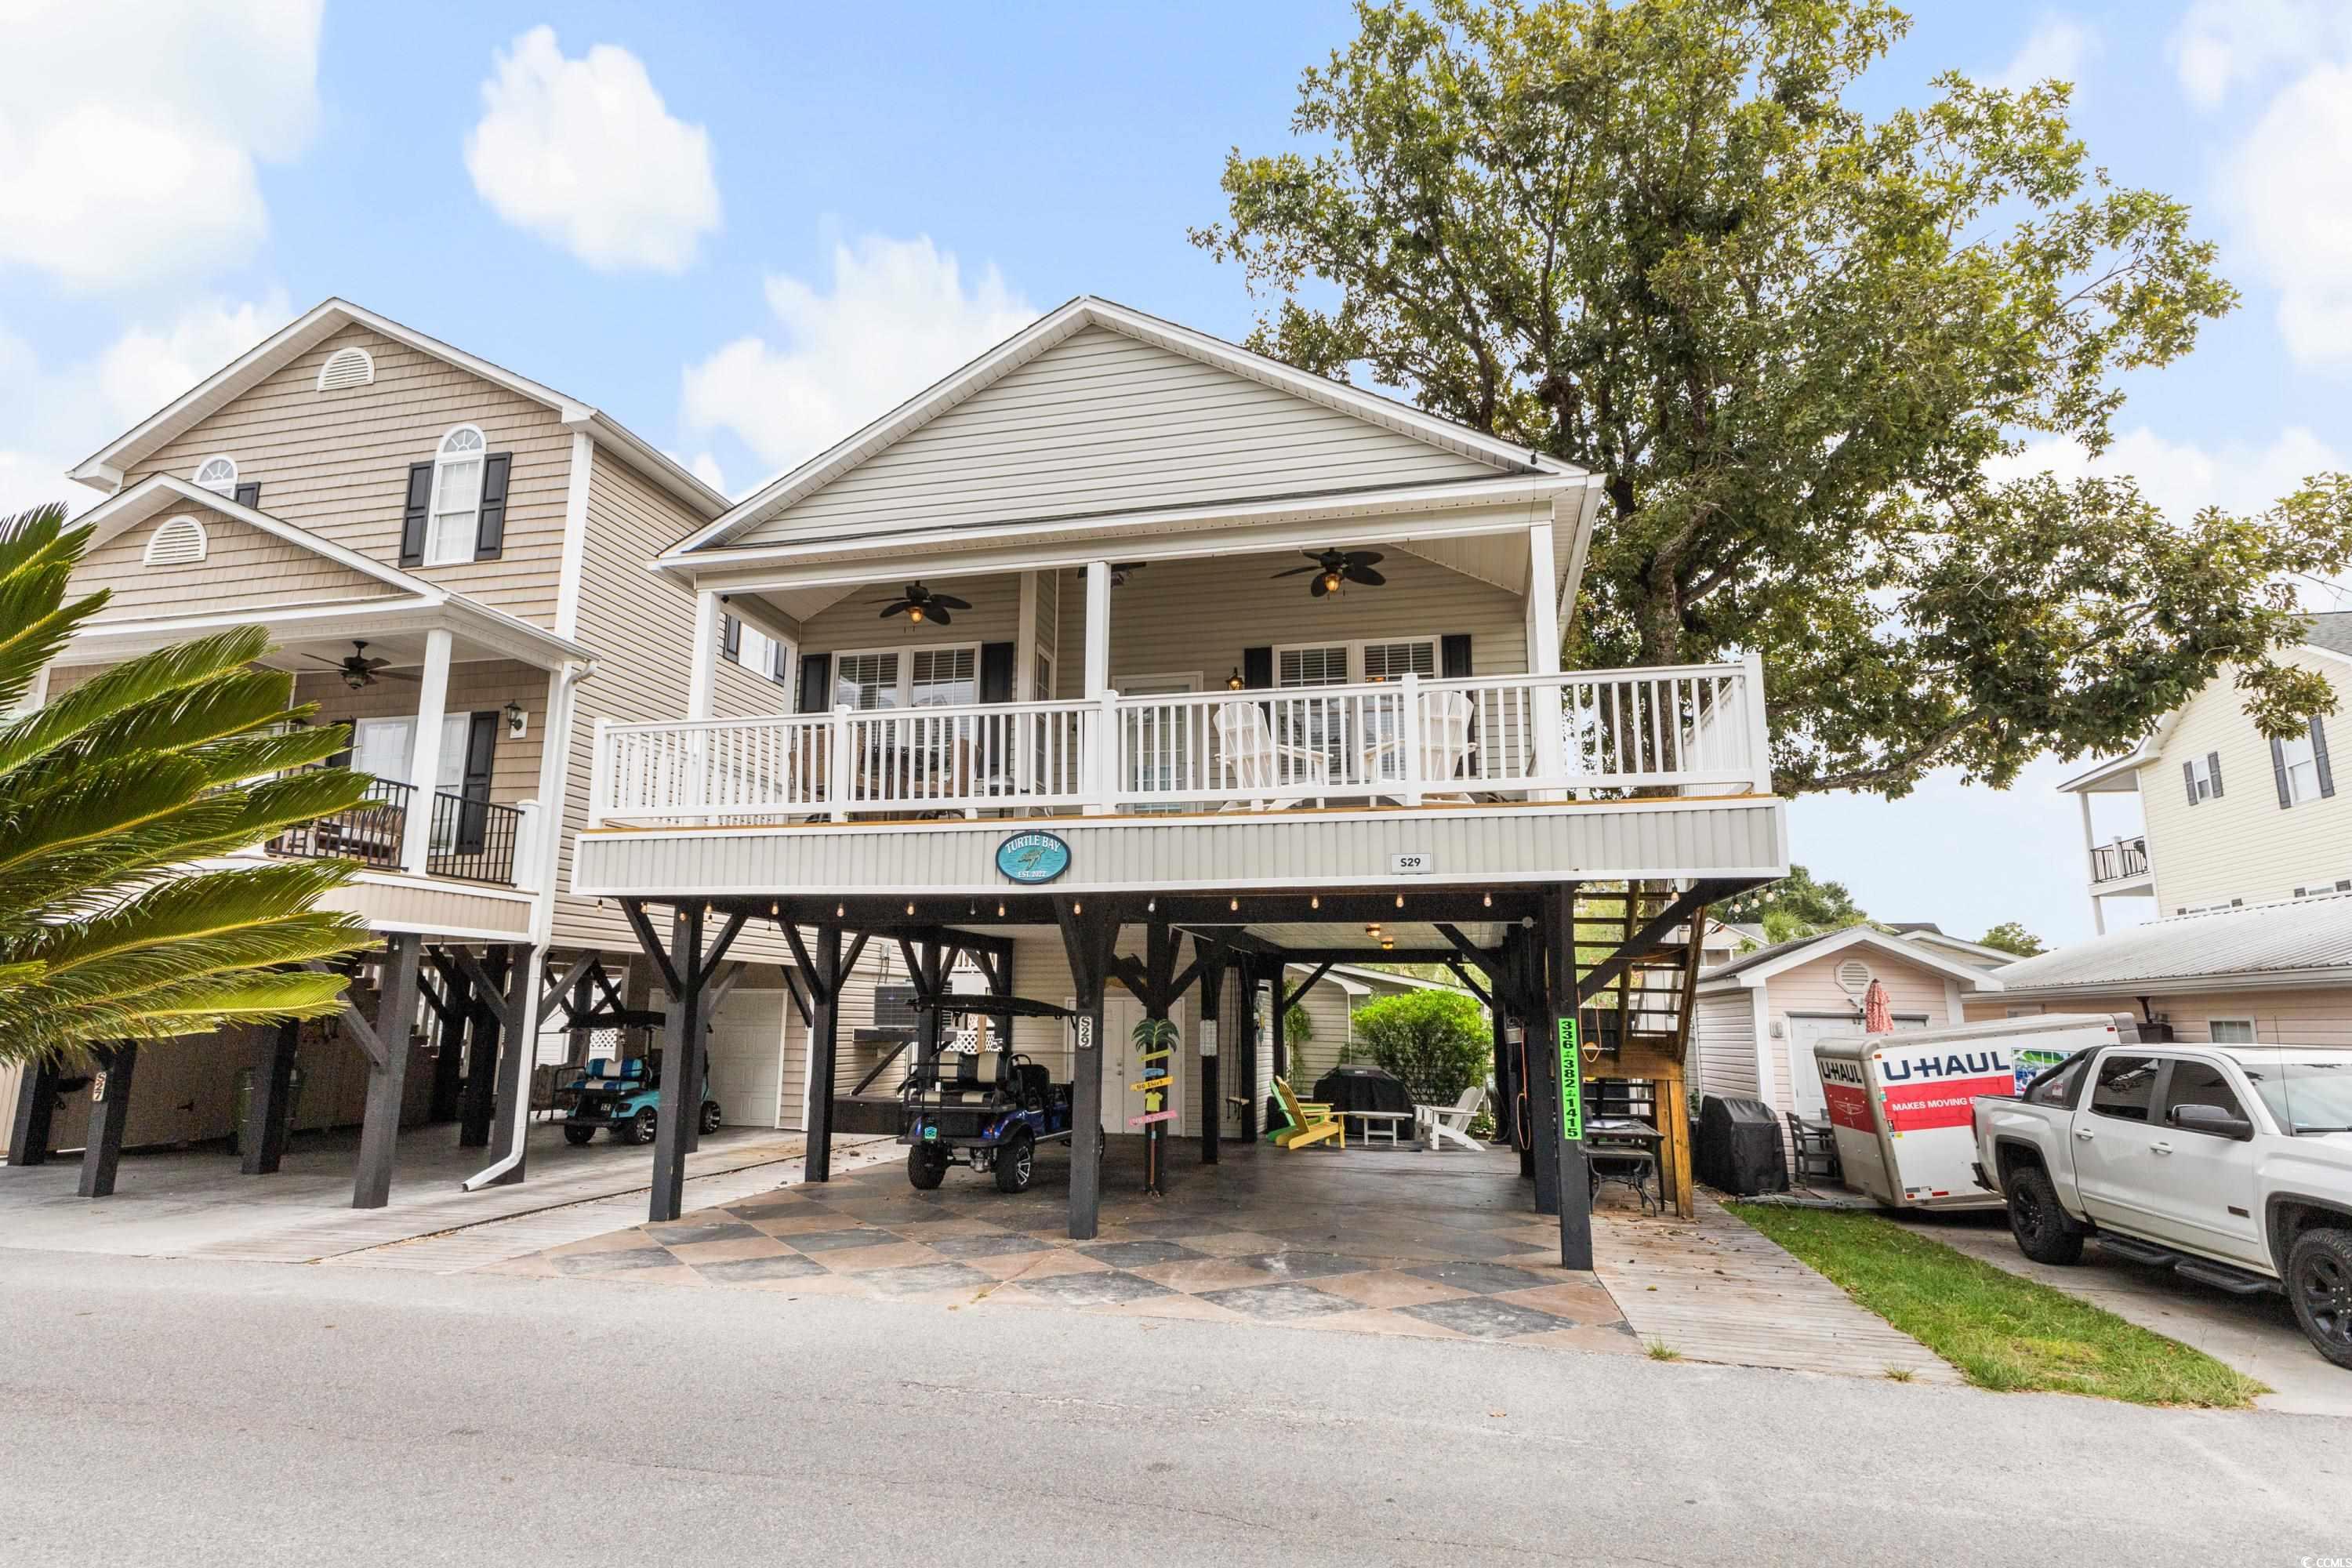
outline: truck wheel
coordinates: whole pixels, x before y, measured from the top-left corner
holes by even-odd
[[[1008,1194],[1023,1193],[1030,1186],[1034,1171],[1034,1138],[1024,1130],[1016,1133],[998,1149],[994,1162],[994,1175],[998,1191]]]
[[[706,1101],[701,1105],[699,1116],[699,1132],[704,1135],[713,1134],[719,1131],[721,1124],[721,1108],[717,1101]]]
[[[587,1144],[592,1139],[595,1130],[589,1126],[576,1126],[567,1124],[563,1129],[563,1135],[567,1143],[576,1146]]]
[[[2084,1232],[2063,1210],[2048,1173],[2037,1164],[2015,1167],[2004,1179],[2008,1193],[2008,1215],[2012,1234],[2021,1252],[2032,1261],[2056,1265],[2069,1265],[2080,1260],[2084,1247]]]
[[[2300,1328],[2324,1357],[2339,1367],[2352,1369],[2352,1229],[2326,1227],[2305,1230],[2295,1238],[2288,1252],[2286,1285]]]
[[[947,1151],[936,1144],[918,1143],[910,1147],[908,1161],[908,1174],[910,1184],[916,1189],[926,1191],[936,1189],[940,1185],[948,1166]]]
[[[641,1145],[654,1143],[657,1131],[657,1110],[651,1106],[639,1110],[618,1131],[622,1132],[625,1142]]]

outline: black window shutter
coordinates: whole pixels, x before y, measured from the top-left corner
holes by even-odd
[[[2309,731],[2320,794],[2323,798],[2335,795],[2331,763],[2324,724],[2321,717],[2315,715],[2309,720]]]
[[[1472,674],[1472,636],[1468,634],[1446,634],[1441,637],[1439,672],[1441,678],[1450,679],[1469,679]]]
[[[1010,641],[982,644],[980,650],[978,700],[983,703],[1002,703],[1013,700],[1015,645]]]
[[[457,847],[460,853],[478,853],[484,847],[488,813],[483,807],[489,799],[498,730],[502,716],[498,711],[477,711],[469,716],[460,793],[465,804],[461,808]]]
[[[722,616],[721,655],[727,661],[740,663],[741,644],[741,623],[731,615]]]
[[[2199,803],[2197,782],[2192,763],[2184,762],[2182,765],[2188,802],[2192,807]]]
[[[258,480],[237,483],[235,489],[234,500],[236,504],[250,509],[257,509],[261,492],[261,486]]]
[[[2209,778],[2211,796],[2218,799],[2223,795],[2222,777],[2217,751],[2208,754]]]
[[[797,711],[813,713],[829,711],[832,682],[832,656],[828,653],[804,653],[801,659]]]
[[[1267,689],[1275,685],[1273,647],[1244,647],[1242,658],[1242,670],[1244,686],[1250,689]]]
[[[408,471],[404,510],[400,561],[402,566],[417,566],[423,563],[435,464],[425,462],[411,465]]]
[[[2282,742],[2273,737],[2270,742],[2270,751],[2274,771],[2274,777],[2279,808],[2287,809],[2293,805],[2292,792],[2284,755]]]
[[[501,555],[512,456],[511,452],[489,454],[484,464],[475,560],[496,560]]]

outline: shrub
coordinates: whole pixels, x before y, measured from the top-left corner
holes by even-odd
[[[1402,1080],[1417,1102],[1450,1105],[1471,1085],[1486,1082],[1491,1066],[1492,1035],[1486,1015],[1474,998],[1455,991],[1413,991],[1365,1003],[1354,1013],[1358,1034],[1377,1064]]]

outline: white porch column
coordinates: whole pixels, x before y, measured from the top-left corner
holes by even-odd
[[[1084,633],[1085,696],[1088,703],[1088,748],[1084,773],[1094,796],[1084,808],[1088,814],[1104,815],[1111,811],[1111,795],[1117,788],[1115,776],[1117,737],[1112,710],[1106,699],[1110,689],[1109,611],[1111,590],[1111,563],[1106,559],[1087,563]]]
[[[421,876],[428,871],[435,799],[440,770],[442,739],[454,637],[449,631],[436,628],[427,632],[412,749],[411,794],[404,827],[403,869]]]
[[[2086,879],[2095,926],[2095,934],[2104,936],[2104,902],[2095,887],[2095,876],[2094,854],[2095,844],[2092,810],[2086,790],[2077,790],[2085,853],[2083,872]]]
[[[697,594],[691,656],[689,667],[687,719],[698,721],[711,717],[719,647],[721,608],[719,593],[706,590]]]
[[[1528,531],[1529,554],[1525,613],[1528,673],[1541,678],[1559,675],[1561,664],[1553,521],[1530,523]],[[1558,687],[1535,692],[1537,719],[1536,758],[1538,773],[1546,777],[1558,777],[1567,770]],[[1560,799],[1560,792],[1539,791],[1538,798]]]
[[[1020,573],[1015,644],[1014,700],[1018,701],[1044,700],[1050,695],[1034,689],[1037,639],[1036,636],[1039,604],[1039,574],[1033,570]]]

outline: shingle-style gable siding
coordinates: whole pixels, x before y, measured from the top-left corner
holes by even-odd
[[[747,530],[735,542],[758,543],[812,527],[853,522],[876,531],[1115,513],[1161,507],[1498,476],[1502,469],[1105,328],[1088,327],[949,410],[788,510]]]
[[[328,338],[159,448],[125,473],[125,488],[158,471],[190,479],[206,457],[224,452],[237,460],[239,480],[262,484],[259,509],[388,564],[397,565],[408,467],[433,459],[442,437],[459,423],[480,426],[489,451],[513,453],[502,555],[498,560],[410,569],[423,578],[539,625],[551,625],[560,567],[571,440],[554,411],[429,355],[355,325]],[[316,387],[320,366],[338,348],[363,346],[375,359],[373,384],[321,394]]]
[[[2352,789],[2280,809],[2269,744],[2248,717],[2230,671],[2223,671],[2179,712],[2157,757],[2139,771],[2138,782],[2159,913],[2238,899],[2251,904],[2291,897],[2294,887],[2324,878],[2352,877]],[[2336,687],[2341,705],[2337,714],[2324,721],[2339,773],[2352,756],[2352,663],[2312,649],[2295,649],[2281,656],[2285,661],[2325,674]],[[2184,761],[2220,757],[2222,796],[2189,805],[2182,772]]]
[[[164,616],[222,614],[300,603],[327,604],[364,601],[394,595],[397,589],[338,562],[199,505],[172,505],[87,552],[71,575],[70,592],[78,595],[106,588],[111,595],[96,625]],[[142,557],[152,534],[167,521],[184,516],[199,519],[208,538],[205,560],[181,564],[147,564]]]

